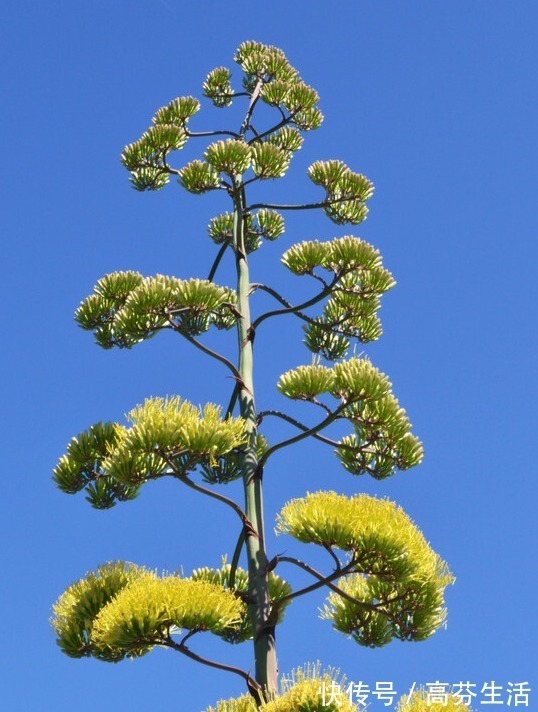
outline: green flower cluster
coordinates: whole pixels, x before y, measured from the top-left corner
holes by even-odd
[[[345,419],[353,424],[354,433],[340,439],[336,453],[345,469],[355,475],[369,474],[378,480],[394,475],[397,470],[404,470],[419,464],[424,456],[421,442],[411,432],[411,423],[391,391],[391,384],[387,376],[374,367],[368,359],[355,357],[329,367],[314,363],[288,371],[280,377],[277,387],[282,394],[291,399],[316,402],[318,396],[328,394],[339,400],[341,410],[334,419]]]
[[[325,188],[326,194],[325,199],[328,204],[324,210],[328,217],[337,224],[344,224],[348,223],[357,224],[361,222],[366,218],[368,210],[364,203],[372,196],[375,187],[364,175],[353,172],[341,161],[335,160],[317,161],[309,167],[309,177],[316,184]]]
[[[82,302],[75,314],[75,319],[81,327],[94,332],[96,341],[102,348],[130,348],[135,344],[152,337],[161,329],[174,329],[189,336],[196,336],[206,331],[213,325],[220,329],[231,329],[237,320],[235,305],[237,300],[235,290],[218,286],[208,280],[192,279],[186,280],[160,275],[144,278],[137,272],[127,271],[108,274],[97,282],[93,293]]]
[[[248,41],[240,45],[234,59],[244,71],[243,85],[247,91],[251,92],[260,84],[260,96],[263,101],[272,106],[279,108],[289,116],[297,128],[303,131],[313,130],[319,127],[323,120],[323,115],[316,105],[319,100],[317,92],[302,81],[297,70],[291,66],[282,50],[256,42]]]
[[[150,190],[160,190],[169,182],[170,172],[167,162],[168,154],[173,151],[182,149],[188,139],[187,126],[188,120],[199,110],[200,104],[197,99],[190,97],[181,97],[173,100],[166,106],[159,109],[152,120],[152,125],[142,136],[139,140],[125,147],[121,157],[121,162],[129,171],[131,175],[130,180],[134,188],[139,191]]]
[[[352,236],[346,236],[329,241],[306,241],[293,246],[283,254],[282,262],[293,274],[317,276],[316,269],[321,268],[334,274],[334,283],[322,314],[305,327],[305,343],[310,350],[330,360],[342,358],[347,354],[352,337],[363,343],[378,339],[382,332],[380,321],[377,315],[380,307],[380,297],[396,284],[391,272],[383,268],[379,251],[368,243]]]
[[[85,489],[87,501],[96,509],[109,509],[119,501],[127,501],[135,498],[139,492],[139,484],[125,484],[105,475],[103,469],[103,463],[109,454],[120,442],[124,435],[125,429],[120,424],[108,422],[109,423],[97,423],[71,440],[67,448],[67,453],[61,457],[53,471],[53,480],[61,491],[68,494],[75,494]]]
[[[243,85],[250,96],[257,89],[261,101],[279,109],[286,118],[285,125],[258,139],[257,134],[248,144],[242,135],[210,145],[204,155],[204,160],[195,159],[180,170],[172,169],[168,163],[169,153],[182,149],[191,134],[187,127],[189,119],[201,108],[198,100],[192,97],[179,97],[158,110],[152,120],[152,125],[139,140],[125,147],[120,161],[130,171],[132,186],[138,190],[159,190],[167,184],[172,174],[178,175],[179,183],[188,191],[198,194],[226,186],[221,179],[221,172],[229,177],[241,175],[251,166],[256,177],[261,179],[278,178],[285,174],[293,154],[303,144],[300,132],[317,129],[324,118],[317,105],[319,98],[317,92],[302,81],[297,71],[290,64],[280,49],[254,42],[245,42],[238,49],[234,59],[244,72]],[[236,94],[231,83],[232,72],[227,67],[217,67],[210,72],[203,84],[203,93],[218,109],[229,106]]]
[[[232,74],[230,70],[224,67],[217,67],[209,73],[203,85],[203,90],[204,96],[211,99],[214,105],[219,108],[223,108],[229,106],[232,102],[234,92],[230,81]]]
[[[285,229],[282,215],[278,211],[263,208],[253,213],[247,214],[244,219],[244,235],[246,251],[250,253],[258,249],[262,243],[262,239],[273,241],[283,234]],[[233,214],[226,212],[212,219],[208,227],[209,236],[218,245],[226,242],[231,244],[233,237]]]
[[[217,141],[209,145],[204,154],[204,161],[195,159],[179,171],[179,182],[187,191],[199,194],[222,186],[221,174],[230,179],[241,176],[251,167],[255,177],[262,180],[279,178],[285,175],[293,154],[301,145],[296,134],[291,133],[292,129],[287,132],[280,132],[264,141],[248,143],[241,138]]]

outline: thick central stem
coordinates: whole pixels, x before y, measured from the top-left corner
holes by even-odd
[[[241,179],[237,177],[234,181],[234,222],[233,227],[237,274],[237,294],[240,316],[238,320],[239,362],[238,368],[242,381],[239,385],[239,398],[240,414],[245,421],[249,439],[242,456],[241,465],[245,496],[245,509],[248,520],[252,525],[252,531],[247,531],[246,545],[248,561],[249,581],[248,593],[250,617],[254,636],[255,670],[256,681],[262,686],[269,699],[275,695],[277,687],[277,668],[274,627],[270,622],[270,601],[268,587],[268,562],[265,548],[262,481],[258,465],[256,441],[257,437],[257,420],[254,396],[253,367],[253,335],[251,324],[249,298],[250,282],[245,243],[244,194]]]

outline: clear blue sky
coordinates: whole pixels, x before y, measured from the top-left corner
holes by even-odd
[[[287,234],[253,256],[253,275],[294,287],[279,265],[279,254],[295,241],[354,233],[378,246],[399,284],[383,301],[384,337],[365,351],[389,375],[427,450],[424,465],[380,483],[348,475],[323,445],[305,445],[276,457],[266,475],[268,523],[288,498],[324,487],[351,494],[360,491],[392,498],[403,506],[458,576],[448,594],[449,626],[424,643],[398,643],[371,652],[343,638],[315,616],[323,597],[302,599],[291,606],[278,638],[282,672],[312,658],[340,667],[354,681],[392,680],[402,693],[414,682],[538,682],[535,677],[536,513],[536,244],[538,8],[531,0],[427,2],[217,2],[183,3],[178,0],[52,1],[5,0],[0,8],[2,97],[3,370],[2,615],[2,708],[12,712],[173,709],[196,712],[219,698],[242,691],[234,680],[167,651],[156,651],[142,660],[115,665],[65,658],[56,646],[48,622],[52,602],[67,585],[104,561],[120,558],[165,570],[215,564],[235,545],[235,520],[174,483],[147,485],[138,500],[101,513],[90,509],[82,497],[68,497],[55,489],[49,475],[70,437],[97,420],[116,419],[147,396],[177,393],[197,403],[227,399],[227,375],[177,339],[161,336],[130,351],[102,351],[72,322],[72,312],[102,274],[118,269],[204,276],[215,251],[204,230],[210,217],[226,208],[215,195],[192,197],[173,185],[156,195],[133,192],[118,159],[123,145],[140,137],[155,109],[179,95],[201,95],[201,84],[210,68],[228,64],[238,43],[250,38],[282,47],[307,82],[318,89],[326,124],[308,137],[287,178],[270,191],[286,198],[318,195],[305,177],[306,167],[316,159],[340,158],[376,182],[368,220],[357,228],[338,228],[321,215],[289,219]],[[257,340],[258,406],[282,404],[273,386],[280,372],[311,360],[294,322],[273,323]],[[219,642],[203,641],[202,651],[248,665],[250,647],[230,650]],[[195,118],[198,129],[222,126],[226,116],[207,109]],[[269,549],[309,557],[308,549],[270,536]]]

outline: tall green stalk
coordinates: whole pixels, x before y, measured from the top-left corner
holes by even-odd
[[[236,258],[238,306],[240,316],[237,327],[239,358],[238,369],[241,375],[239,387],[239,400],[240,414],[245,421],[249,438],[241,458],[241,465],[245,496],[245,512],[252,529],[247,530],[246,545],[249,575],[249,586],[248,593],[250,618],[254,635],[255,669],[255,678],[270,699],[277,692],[277,666],[274,625],[269,625],[270,603],[268,587],[268,562],[265,545],[262,477],[258,465],[256,441],[257,437],[257,419],[254,394],[253,363],[253,335],[251,324],[249,297],[250,281],[244,234],[244,194],[241,177],[234,178],[234,210],[233,239]]]

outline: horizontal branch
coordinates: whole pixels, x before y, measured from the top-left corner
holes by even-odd
[[[204,131],[200,132],[192,132],[186,129],[186,133],[189,138],[208,137],[214,136],[225,135],[231,136],[235,138],[241,137],[235,132],[227,130]]]
[[[328,414],[332,412],[330,408],[325,404],[314,397],[312,397],[308,399],[307,398],[307,402],[311,403],[321,408]]]
[[[180,169],[173,169],[166,161],[166,159],[163,155],[163,165],[157,165],[153,164],[148,161],[147,163],[147,167],[156,168],[169,174],[174,175],[180,176],[181,174]]]
[[[283,297],[274,289],[268,286],[261,283],[251,283],[250,286],[249,296],[258,290],[264,291],[274,297],[280,303],[287,308],[293,308],[293,305],[289,302]]]
[[[273,295],[279,301],[286,306],[286,310],[275,310],[269,313],[268,316],[279,315],[289,313],[293,313],[303,321],[313,325],[323,330],[347,337],[351,338],[352,334],[348,334],[343,330],[337,327],[343,326],[350,317],[346,314],[337,321],[331,322],[322,322],[317,318],[311,317],[301,311],[301,305],[294,307],[282,297],[274,290],[262,284],[254,284],[251,286]],[[329,285],[321,278],[316,275],[310,275],[321,281],[324,285],[324,289],[330,289]],[[337,291],[345,293],[347,290],[342,290],[334,289],[333,294]],[[340,272],[340,277],[343,275]]]
[[[398,458],[390,453],[382,450],[373,449],[368,446],[375,444],[374,438],[359,445],[354,445],[334,440],[316,432],[296,419],[278,410],[267,410],[258,412],[258,423],[261,423],[262,419],[267,416],[272,416],[277,417],[293,425],[302,431],[304,437],[310,436],[317,440],[334,448],[340,450],[355,452],[359,449],[362,454],[369,454],[375,457],[382,457],[390,459],[397,466]],[[333,413],[326,405],[315,399],[303,399],[307,402],[311,402],[321,407],[331,416]],[[375,469],[365,464],[363,466],[364,471],[374,477],[376,477]],[[296,442],[301,436],[297,436],[296,438],[292,438],[280,444],[282,446]],[[352,419],[356,422],[362,423],[361,419]],[[349,403],[343,405],[344,409]],[[337,410],[341,411],[342,407]]]
[[[184,333],[180,332],[187,340],[194,345],[203,352],[227,366],[227,367],[236,378],[242,381],[241,374],[231,362],[225,357],[202,344],[192,337]]]
[[[187,632],[179,642],[179,645],[183,647],[190,638],[202,631],[195,629],[191,629],[191,630]]]
[[[327,552],[329,553],[336,565],[336,567],[335,571],[339,571],[343,568],[340,561],[335,553],[331,545],[325,544],[327,545],[323,545]]]
[[[251,184],[260,180],[261,180],[260,176],[256,176],[256,175],[244,181],[242,185],[245,187]]]
[[[300,204],[294,205],[262,203],[256,203],[247,207],[246,211],[251,211],[257,209],[289,210],[307,210],[328,207],[329,203],[325,202],[320,202],[316,203]]]
[[[299,204],[295,205],[279,204],[273,204],[259,203],[248,206],[245,211],[248,211],[264,208],[266,209],[283,210],[300,210],[321,209],[329,207],[336,204],[359,200],[359,197],[342,197],[315,203]]]

